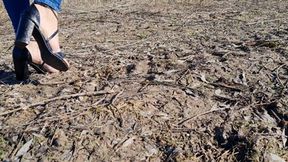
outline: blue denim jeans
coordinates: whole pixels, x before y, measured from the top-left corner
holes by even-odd
[[[30,0],[3,0],[4,4],[5,7],[12,23],[15,33],[16,31],[17,30],[20,18],[22,12],[26,10],[30,6],[29,1]],[[58,12],[61,10],[61,6],[62,0],[35,0],[34,2],[39,4],[43,4],[48,6]]]
[[[62,0],[34,0],[34,3],[43,4],[48,6],[55,10],[57,12],[59,12],[61,10],[61,6]]]

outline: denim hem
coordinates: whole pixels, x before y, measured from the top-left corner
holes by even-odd
[[[48,6],[50,7],[57,12],[60,12],[61,10],[61,0],[35,0],[34,3],[47,5]]]

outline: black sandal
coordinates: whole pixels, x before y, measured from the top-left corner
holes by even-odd
[[[24,49],[30,42],[31,37],[33,34],[33,36],[37,42],[39,47],[42,59],[45,63],[56,69],[60,71],[67,71],[69,67],[67,63],[64,59],[64,54],[61,52],[53,53],[51,48],[49,44],[49,41],[58,34],[58,30],[55,32],[46,40],[44,36],[41,32],[39,28],[40,26],[40,17],[39,12],[33,3],[30,7],[21,17],[16,36],[15,45],[16,47]],[[57,16],[53,10],[49,7],[52,11],[56,17],[57,19]]]
[[[25,50],[27,53],[28,59],[27,57],[28,63],[29,65],[35,69],[37,73],[42,74],[46,74],[47,72],[47,71],[44,67],[45,61],[44,63],[44,60],[42,64],[37,64],[33,62],[32,61],[32,57],[29,51],[25,48]]]
[[[24,81],[28,79],[29,79],[28,62],[28,56],[26,51],[22,49],[15,46],[13,50],[12,57],[13,55],[14,70],[15,68],[16,79],[19,81]]]

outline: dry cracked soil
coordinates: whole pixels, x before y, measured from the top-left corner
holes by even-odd
[[[63,8],[60,14],[60,39],[62,46],[71,65],[71,69],[64,73],[41,75],[30,69],[32,82],[25,84],[17,82],[14,75],[11,53],[14,35],[11,25],[2,3],[0,3],[0,151],[0,161],[92,161],[163,161],[167,162],[186,161],[218,161],[259,161],[263,162],[288,161],[288,91],[288,18],[288,4],[286,0],[125,0],[89,0],[75,1],[71,0],[63,2]]]

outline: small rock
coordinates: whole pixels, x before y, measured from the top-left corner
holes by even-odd
[[[214,93],[216,94],[214,95],[219,95],[220,96],[222,91],[220,90],[222,89],[216,89]]]
[[[13,142],[17,142],[18,138],[17,134],[16,136],[13,136],[12,139]]]

